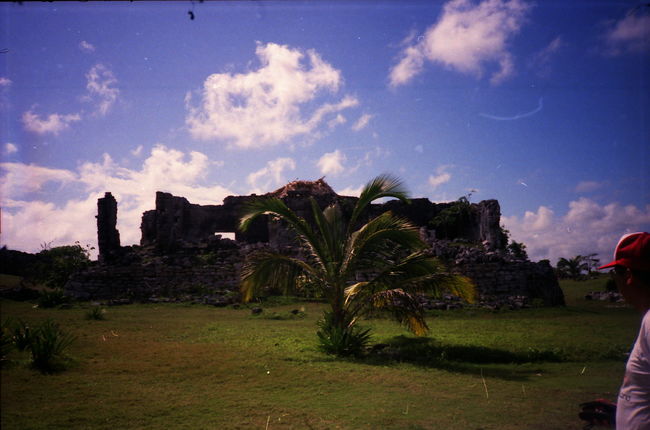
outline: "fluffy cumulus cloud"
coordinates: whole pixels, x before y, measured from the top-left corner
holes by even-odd
[[[30,110],[29,110],[23,114],[22,119],[23,124],[26,130],[39,135],[50,134],[58,135],[62,131],[69,128],[70,124],[81,120],[81,116],[77,113],[73,114],[63,115],[55,113],[44,118]]]
[[[497,70],[493,72],[490,79],[493,84],[499,84],[514,74],[514,59],[508,48],[508,42],[520,30],[530,6],[520,0],[486,0],[478,4],[468,0],[452,0],[444,5],[442,14],[438,21],[427,29],[423,36],[417,38],[411,37],[406,41],[398,63],[391,69],[389,79],[392,87],[406,84],[422,71],[426,61],[440,64],[452,70],[479,78],[482,77],[488,64],[497,64]]]
[[[638,53],[650,51],[650,14],[644,14],[630,13],[623,18],[609,25],[604,35],[605,45],[605,53],[608,55],[620,55],[628,53]]]
[[[120,91],[116,86],[118,81],[111,70],[102,64],[95,64],[86,75],[87,83],[86,88],[88,93],[84,98],[85,100],[92,101],[97,105],[96,113],[103,116],[107,114],[118,98]]]
[[[247,181],[251,188],[250,193],[262,194],[271,191],[275,188],[285,183],[286,181],[284,174],[285,170],[294,170],[296,167],[295,161],[290,158],[282,157],[268,162],[265,167],[248,175]]]
[[[325,153],[316,163],[322,175],[337,175],[345,170],[343,163],[345,162],[347,158],[339,149],[329,153]]]
[[[190,202],[200,204],[220,204],[225,196],[234,193],[218,185],[204,185],[204,178],[212,164],[204,154],[197,152],[184,153],[158,144],[139,169],[129,169],[118,164],[106,153],[101,162],[81,164],[76,172],[19,163],[0,163],[0,195],[2,199],[2,244],[14,249],[38,251],[42,243],[51,241],[54,246],[79,242],[96,246],[96,232],[95,217],[97,209],[97,199],[110,190],[118,202],[118,227],[123,245],[138,243],[140,238],[139,228],[142,212],[154,208],[156,191],[163,191],[186,197]],[[48,182],[75,189],[83,197],[58,204],[47,199],[46,192],[40,199],[28,198],[24,193],[41,191]]]
[[[315,50],[304,51],[272,43],[265,44],[257,43],[256,54],[260,63],[260,67],[247,73],[234,74],[228,73],[216,73],[209,76],[204,83],[199,106],[194,105],[190,93],[186,98],[187,113],[186,124],[193,138],[204,140],[222,140],[241,148],[262,147],[291,141],[296,136],[317,135],[320,127],[324,122],[335,126],[337,116],[341,111],[357,105],[358,101],[353,96],[344,96],[332,102],[324,102],[320,96],[326,94],[335,95],[343,84],[341,72],[323,60]]]
[[[436,175],[430,175],[428,179],[428,184],[429,182],[430,187],[434,189],[441,185],[450,181],[452,176],[447,170],[449,169],[449,166],[441,166],[436,169]]]
[[[618,203],[600,204],[588,198],[581,198],[569,203],[569,210],[564,216],[557,216],[553,210],[541,205],[536,212],[526,211],[523,217],[514,216],[502,218],[502,223],[511,233],[513,239],[526,245],[529,256],[532,260],[549,259],[554,265],[560,257],[568,257],[597,253],[603,262],[611,257],[615,245],[622,234],[637,231],[648,231],[650,227],[650,204],[642,208],[631,205],[622,205]]]
[[[0,87],[10,87],[13,82],[9,79],[5,77],[0,77]]]

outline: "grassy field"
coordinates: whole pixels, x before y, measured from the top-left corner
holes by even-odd
[[[324,305],[313,302],[266,306],[262,316],[252,316],[249,309],[216,308],[199,305],[132,305],[107,308],[105,322],[83,319],[90,305],[76,305],[69,309],[37,309],[31,303],[0,301],[2,320],[12,316],[33,323],[52,318],[78,338],[68,351],[75,361],[67,371],[47,376],[29,368],[27,353],[11,352],[12,363],[1,370],[1,425],[3,429],[384,429],[581,429],[578,403],[602,397],[614,400],[624,370],[625,356],[635,338],[640,316],[629,308],[605,302],[583,301],[585,291],[603,289],[605,279],[563,283],[568,305],[564,308],[493,312],[464,310],[435,313],[428,321],[432,331],[428,338],[414,338],[394,323],[380,318],[362,322],[373,329],[373,341],[402,346],[403,355],[340,360],[317,351],[315,329]],[[289,310],[303,307],[305,316],[294,317]]]

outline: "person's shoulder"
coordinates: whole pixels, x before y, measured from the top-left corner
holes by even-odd
[[[650,310],[647,310],[642,319],[642,321],[640,331],[650,335]]]

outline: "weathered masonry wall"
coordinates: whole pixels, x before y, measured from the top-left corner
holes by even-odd
[[[205,241],[216,233],[235,232],[237,241],[249,243],[266,242],[276,245],[284,243],[286,234],[278,225],[263,218],[258,219],[246,233],[238,231],[237,226],[242,209],[249,201],[262,197],[279,197],[295,212],[306,219],[311,220],[311,208],[308,197],[314,197],[321,209],[336,202],[345,211],[350,211],[358,198],[337,195],[323,180],[297,187],[286,187],[264,196],[230,196],[225,198],[222,205],[193,205],[184,198],[161,192],[156,193],[156,206],[154,210],[148,211],[143,214],[141,226],[141,246],[155,245],[162,252],[171,252],[179,247],[195,245]],[[473,205],[475,209],[472,216],[460,229],[462,238],[470,242],[485,243],[489,249],[503,249],[505,245],[500,225],[500,206],[496,200],[487,200]],[[426,227],[431,219],[452,204],[450,203],[435,204],[424,198],[412,199],[409,205],[397,200],[371,206],[368,216],[372,217],[389,210],[397,215],[407,218],[418,227]]]
[[[241,267],[248,253],[259,248],[292,248],[291,236],[281,224],[261,216],[246,234],[236,230],[243,207],[253,199],[264,197],[279,197],[298,215],[310,220],[312,211],[308,197],[313,197],[321,208],[337,203],[345,213],[351,211],[357,198],[337,195],[322,179],[314,182],[297,181],[264,196],[228,196],[221,205],[195,205],[184,198],[161,192],[156,193],[156,209],[145,212],[142,217],[140,246],[121,247],[116,227],[117,203],[110,193],[99,199],[97,221],[100,259],[88,269],[73,276],[66,286],[66,293],[82,299],[93,299],[201,296],[217,305],[227,303],[237,299]],[[472,204],[471,216],[458,227],[459,236],[456,242],[436,239],[434,231],[428,229],[428,222],[452,204],[435,204],[426,199],[413,199],[409,205],[396,200],[371,206],[368,217],[373,217],[389,210],[419,226],[424,239],[430,243],[432,255],[439,256],[452,270],[474,279],[481,297],[523,296],[530,300],[539,299],[546,305],[559,305],[564,303],[563,295],[552,269],[548,264],[513,259],[505,250],[504,237],[500,227],[500,207],[495,199]],[[221,239],[218,233],[236,232],[235,240]]]
[[[205,297],[219,303],[229,303],[237,298],[240,269],[243,260],[242,251],[233,241],[221,240],[222,245],[221,249],[213,249],[203,254],[180,253],[166,256],[156,255],[144,249],[125,249],[118,264],[95,264],[88,269],[73,276],[66,286],[66,293],[83,300],[101,300],[117,298],[142,299],[153,297]]]

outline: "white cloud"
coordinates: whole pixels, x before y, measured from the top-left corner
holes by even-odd
[[[548,77],[551,73],[551,66],[550,64],[553,57],[565,44],[560,35],[555,38],[548,45],[538,52],[534,54],[528,64],[529,68],[534,69],[539,76],[544,77]]]
[[[81,165],[77,172],[16,163],[3,163],[0,167],[6,171],[0,183],[2,192],[2,243],[13,249],[38,251],[41,243],[52,241],[54,246],[79,242],[96,246],[96,223],[97,199],[110,190],[118,202],[118,227],[123,245],[139,243],[140,237],[139,229],[142,213],[155,207],[155,191],[163,191],[186,197],[191,203],[204,204],[220,204],[225,196],[234,194],[227,189],[218,185],[203,185],[204,178],[212,165],[204,154],[197,152],[184,153],[157,144],[139,170],[128,169],[115,163],[107,153],[100,163],[87,162]],[[30,201],[20,200],[22,192],[39,191],[45,183],[53,181],[68,186],[76,186],[83,189],[82,197],[59,204],[44,199]]]
[[[0,194],[3,198],[12,199],[18,198],[25,193],[34,192],[40,190],[47,182],[55,182],[63,185],[71,183],[77,180],[77,175],[70,171],[63,169],[55,169],[29,164],[4,162],[6,163],[0,163],[0,168],[3,172],[3,176],[0,179]]]
[[[294,160],[290,158],[279,158],[275,160],[269,161],[265,167],[248,175],[247,181],[251,187],[250,193],[261,194],[272,191],[274,188],[279,186],[286,182],[286,180],[283,174],[285,170],[294,170],[296,166]]]
[[[491,77],[491,82],[496,85],[514,74],[513,56],[508,50],[508,42],[520,29],[530,6],[520,0],[486,0],[477,5],[469,0],[452,0],[444,5],[442,15],[438,21],[427,29],[424,35],[410,41],[402,51],[400,60],[390,71],[390,85],[394,87],[405,84],[422,71],[426,60],[441,64],[455,71],[480,78],[483,74],[487,63],[497,63],[499,68]]]
[[[44,120],[30,110],[23,114],[22,121],[26,129],[31,132],[41,135],[51,133],[57,135],[62,131],[68,128],[71,123],[74,122],[79,121],[81,118],[79,114],[72,114],[64,115],[56,114],[51,114]]]
[[[114,87],[117,82],[112,72],[102,64],[95,64],[86,75],[87,81],[87,94],[82,97],[82,100],[89,101],[94,101],[97,105],[97,109],[96,113],[103,116],[108,112],[116,101],[120,90]],[[77,113],[64,115],[56,113],[51,114],[44,119],[37,115],[31,109],[23,114],[22,121],[26,129],[31,132],[41,135],[49,133],[56,135],[69,127],[71,123],[82,120],[81,113]]]
[[[326,153],[318,160],[317,165],[319,167],[321,174],[326,175],[331,174],[336,175],[344,171],[345,169],[343,165],[347,158],[341,151],[337,149],[334,152]]]
[[[358,104],[357,98],[346,96],[334,103],[322,103],[307,114],[307,104],[313,105],[322,92],[337,93],[343,82],[340,71],[321,59],[320,55],[314,50],[303,51],[272,43],[265,44],[257,43],[256,54],[260,62],[260,69],[240,74],[216,73],[209,76],[204,83],[199,107],[193,106],[190,93],[186,98],[187,113],[186,122],[192,137],[203,140],[224,140],[240,148],[260,147],[289,142],[293,137],[314,133],[327,117]]]
[[[423,145],[420,144],[420,145],[415,146],[414,149],[415,152],[422,154],[424,151]]]
[[[343,196],[350,196],[359,197],[364,187],[364,185],[360,185],[362,186],[355,187],[349,186],[339,191],[337,191],[337,194]]]
[[[592,192],[602,187],[603,184],[599,182],[593,181],[581,181],[581,182],[577,184],[575,188],[575,192],[582,193],[587,193]]]
[[[143,145],[139,145],[138,147],[133,150],[130,151],[133,156],[139,157],[142,153],[143,149]]]
[[[447,172],[448,166],[441,166],[436,169],[436,175],[430,175],[428,181],[429,185],[434,189],[443,184],[448,182],[452,178],[451,174]]]
[[[5,77],[0,77],[0,87],[7,87],[11,86],[13,82],[9,79]]]
[[[95,46],[88,42],[84,40],[82,40],[79,44],[79,49],[83,52],[87,53],[91,53],[95,51]]]
[[[387,159],[391,154],[390,149],[383,147],[379,146],[375,146],[370,150],[366,152],[358,167],[362,165],[368,166],[372,166],[374,160],[379,159]]]
[[[621,235],[629,232],[649,230],[650,226],[650,204],[644,208],[616,203],[601,205],[591,199],[581,198],[569,203],[569,209],[565,216],[558,216],[550,209],[541,205],[536,212],[526,211],[523,217],[512,216],[502,218],[502,222],[511,233],[513,239],[526,245],[531,260],[550,259],[554,265],[560,257],[570,257],[598,253],[602,262],[610,258],[614,247]]]
[[[337,114],[335,118],[331,119],[328,123],[329,128],[334,128],[339,125],[343,124],[347,122],[347,120],[343,115],[339,114]]]
[[[352,127],[352,130],[356,131],[360,131],[365,128],[366,128],[373,116],[374,115],[367,114],[363,114]]]
[[[18,147],[14,144],[9,142],[5,144],[5,151],[4,151],[6,155],[10,155],[18,152]]]
[[[112,71],[102,64],[95,64],[86,75],[87,81],[86,87],[88,94],[84,99],[94,101],[97,105],[97,113],[102,116],[107,114],[118,98],[120,91],[115,86],[118,82]]]
[[[604,36],[605,42],[605,54],[614,56],[629,53],[635,53],[646,52],[650,50],[650,15],[646,14],[642,15],[634,13],[630,13],[623,18],[609,26]]]

